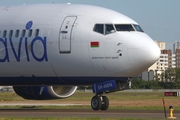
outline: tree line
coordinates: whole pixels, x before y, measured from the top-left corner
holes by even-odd
[[[155,74],[154,79],[149,81],[141,80],[137,78],[133,78],[132,81],[132,88],[135,89],[180,89],[180,68],[168,68],[168,69],[164,71],[160,74]]]

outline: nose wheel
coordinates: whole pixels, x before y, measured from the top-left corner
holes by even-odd
[[[91,101],[91,106],[93,110],[107,110],[109,106],[109,101],[107,97],[105,96],[97,95],[93,97]]]

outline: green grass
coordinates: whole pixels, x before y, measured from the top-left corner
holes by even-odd
[[[177,102],[180,98],[180,97],[164,97],[162,92],[143,92],[145,93],[139,92],[115,92],[117,93],[106,94],[110,101],[136,101],[141,100],[148,101],[146,100],[158,101],[161,103],[162,103],[162,98],[165,98],[165,101],[177,100]],[[80,105],[78,106],[0,106],[0,109],[45,109],[91,109],[91,106],[89,105]],[[80,118],[75,117],[65,118],[54,118],[50,117],[44,118],[38,118],[30,117],[24,118],[18,117],[20,118],[14,117],[0,117],[0,120],[103,120],[105,119],[103,118],[94,117]],[[60,103],[63,101],[69,102],[70,103],[73,101],[85,101],[90,104],[91,99],[94,94],[90,92],[83,92],[77,91],[73,96],[66,99],[49,100],[48,102],[50,103],[54,103],[55,102]],[[111,103],[109,109],[110,110],[114,109],[121,110],[163,110],[162,104],[158,105],[160,106],[127,106],[123,105],[111,106]],[[11,92],[0,92],[0,103],[5,101],[6,102],[12,102],[10,101],[17,102],[15,101],[19,102],[20,101],[25,102],[27,101]],[[160,119],[156,119],[128,118],[123,118],[119,119],[115,118],[106,118],[105,120],[162,120]],[[180,110],[180,106],[175,106],[175,110]]]
[[[109,98],[111,98],[113,100],[118,100],[116,99],[121,100],[145,100],[149,99],[147,100],[162,99],[160,98],[164,97],[162,92],[143,92],[145,93],[141,92],[128,92],[130,93],[126,92],[116,92],[118,93],[108,94]],[[173,100],[175,98],[174,96]]]
[[[105,94],[109,99],[114,100],[145,100],[149,99],[147,100],[161,99],[163,97],[167,99],[179,99],[179,97],[164,97],[162,92],[143,92],[145,93],[141,92],[117,92],[115,93]],[[56,101],[60,100],[58,101],[90,101],[90,100],[94,94],[90,92],[85,92],[77,91],[74,95],[68,98],[64,99],[60,99],[56,100]],[[0,101],[25,101],[25,100],[14,93],[12,92],[0,92]]]
[[[166,101],[176,100],[179,101],[180,97],[164,97],[162,92],[122,92],[118,92],[114,93],[108,94],[105,95],[109,98],[110,102],[114,100],[115,101],[136,101],[141,100],[145,101],[148,100],[157,101],[161,104],[160,105],[150,106],[135,106],[137,105],[127,106],[123,105],[123,102],[121,105],[113,106],[110,105],[109,109],[120,109],[124,110],[125,109],[129,110],[130,109],[135,110],[133,109],[140,110],[162,110],[163,108],[161,102],[162,104],[162,98],[165,98],[165,102]],[[90,92],[85,92],[77,91],[74,95],[70,97],[65,99],[49,100],[48,99],[48,103],[52,103],[57,102],[55,103],[60,103],[64,101],[71,103],[73,101],[77,102],[81,101],[85,101],[89,104],[90,104],[91,99],[94,94]],[[43,109],[60,109],[62,108],[67,109],[71,108],[72,109],[91,109],[90,105],[78,105],[80,106],[0,106],[1,109],[12,108],[17,108],[21,109],[23,108],[28,109],[26,108]],[[25,102],[28,101],[24,99],[12,92],[0,92],[0,104],[2,100],[3,101],[10,102],[10,101],[17,102],[15,101],[22,102],[21,101]],[[174,106],[175,108],[175,110],[180,110],[180,106]],[[35,100],[34,102],[36,102]],[[40,102],[39,100],[38,102]]]
[[[158,99],[163,97],[163,93],[155,92],[149,93],[151,92],[145,93],[140,93],[132,92],[128,93],[122,92],[116,92],[118,93],[104,94],[106,95],[113,100],[125,100],[132,99],[130,100],[146,99]],[[94,94],[89,92],[81,92],[77,91],[74,95],[66,99],[59,99],[60,101],[73,100],[77,101],[80,100],[90,100]],[[23,101],[25,100],[14,93],[10,92],[0,92],[0,101]],[[175,98],[174,96],[173,100]]]
[[[89,106],[0,106],[0,109],[75,109],[73,110],[80,109],[91,109],[91,107]],[[109,110],[161,110],[164,108],[161,106],[149,106],[151,107],[143,106],[138,107],[140,106],[137,107],[133,106],[128,107],[130,106],[111,106],[110,105]],[[176,107],[175,110],[180,110],[180,107]],[[167,110],[169,109],[167,108],[166,108]]]

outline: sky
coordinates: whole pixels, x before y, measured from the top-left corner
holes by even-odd
[[[149,36],[154,40],[160,41],[162,42],[166,42],[166,49],[173,49],[173,43],[176,41],[180,41],[180,0],[0,0],[0,4],[1,6],[12,5],[16,5],[29,4],[50,3],[54,2],[55,4],[61,3],[82,4],[94,5],[103,7],[111,9],[121,13],[131,18],[136,21]]]

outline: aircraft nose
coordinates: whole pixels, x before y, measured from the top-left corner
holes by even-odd
[[[142,35],[140,36],[136,35],[132,37],[134,39],[131,39],[137,41],[135,42],[129,43],[128,47],[128,51],[129,61],[132,68],[132,69],[137,70],[139,70],[136,72],[141,72],[145,70],[153,64],[159,59],[160,55],[160,50],[158,46],[149,36],[145,34],[143,37]]]

